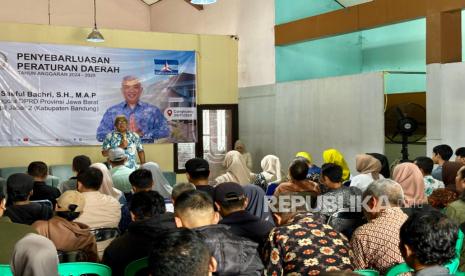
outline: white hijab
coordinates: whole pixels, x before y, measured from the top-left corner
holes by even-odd
[[[244,160],[240,152],[233,150],[226,153],[223,165],[226,169],[226,173],[216,178],[217,183],[230,182],[234,182],[238,183],[242,185],[250,184],[252,175],[250,171],[246,165]]]
[[[171,198],[172,190],[172,188],[168,181],[164,176],[158,164],[154,162],[148,162],[144,164],[141,167],[150,171],[151,171],[154,183],[153,190],[158,192],[163,198]]]
[[[278,157],[273,155],[267,155],[262,159],[261,163],[262,171],[263,169],[262,174],[265,178],[267,182],[279,181],[282,177],[281,172],[281,166],[280,161]]]
[[[107,167],[102,163],[95,163],[90,166],[90,167],[98,169],[102,172],[103,176],[102,184],[99,190],[102,193],[111,196],[116,199],[119,200],[122,195],[121,191],[115,188],[114,188],[112,179],[111,174]]]
[[[14,248],[10,266],[14,275],[29,276],[43,275],[50,276],[58,276],[58,259],[57,250],[52,241],[40,235],[36,234],[30,233],[17,242]]]

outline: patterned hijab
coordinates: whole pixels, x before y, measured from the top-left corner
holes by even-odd
[[[267,182],[278,181],[280,181],[282,177],[281,172],[281,166],[280,161],[278,157],[273,155],[268,155],[263,158],[261,162],[262,172]]]
[[[112,179],[111,174],[107,167],[102,163],[95,163],[90,166],[90,167],[95,168],[101,171],[103,175],[103,179],[102,184],[99,190],[102,193],[111,196],[117,200],[119,200],[122,195],[122,192],[115,188],[114,188]]]
[[[356,168],[359,173],[364,174],[371,174],[374,180],[378,180],[379,178],[379,173],[381,169],[381,162],[377,159],[372,156],[365,154],[360,154],[356,156]]]
[[[141,167],[150,171],[151,171],[154,183],[153,190],[158,192],[163,198],[171,198],[172,190],[172,188],[168,181],[164,176],[158,164],[154,162],[148,162],[144,164]]]
[[[332,163],[338,165],[343,169],[343,173],[342,180],[345,181],[349,179],[350,177],[350,171],[348,166],[345,160],[343,155],[338,151],[335,149],[328,149],[323,152],[323,163]]]
[[[397,182],[402,186],[407,208],[414,204],[422,204],[427,202],[425,192],[423,176],[419,168],[415,164],[411,163],[402,163],[397,165],[394,169],[393,174],[393,179]]]
[[[41,275],[54,276],[58,276],[58,259],[57,250],[52,241],[41,235],[30,233],[17,242],[14,249],[11,261],[11,268],[14,275],[29,276]]]

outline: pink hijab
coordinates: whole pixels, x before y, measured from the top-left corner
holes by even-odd
[[[404,193],[406,206],[409,207],[415,204],[422,204],[427,203],[427,199],[424,192],[424,182],[422,173],[416,165],[412,163],[401,163],[394,168],[393,175],[393,179],[401,185],[403,189]]]

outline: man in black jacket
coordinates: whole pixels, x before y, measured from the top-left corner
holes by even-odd
[[[61,194],[57,188],[47,185],[45,181],[48,175],[48,167],[44,162],[40,161],[34,161],[29,164],[27,173],[34,178],[34,182],[33,193],[29,200],[49,200],[52,204],[54,208],[58,198]]]
[[[219,216],[213,209],[213,202],[210,196],[203,192],[195,190],[182,193],[175,202],[175,218],[177,226],[193,229],[202,235],[209,248],[210,252],[217,262],[217,266],[216,275],[260,275],[264,268],[257,251],[257,244],[247,239],[236,235],[231,232],[228,226],[217,224]]]
[[[124,270],[128,264],[140,258],[147,257],[151,249],[151,243],[158,238],[161,234],[176,228],[172,213],[166,213],[164,198],[155,191],[149,191],[147,192],[140,192],[133,195],[130,206],[130,211],[132,220],[127,232],[113,241],[105,250],[102,262],[112,268],[112,275],[124,275]]]
[[[257,243],[262,247],[268,235],[273,227],[271,223],[260,219],[260,218],[249,213],[245,209],[248,204],[248,200],[241,185],[233,182],[226,182],[216,186],[214,192],[216,206],[223,219],[219,221],[219,224],[227,225],[231,227],[230,231],[239,236],[247,238]]]

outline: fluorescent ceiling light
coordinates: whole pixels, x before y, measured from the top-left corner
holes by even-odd
[[[216,2],[216,0],[192,0],[190,1],[192,4],[201,5],[205,5],[212,4]]]
[[[151,5],[156,3],[160,1],[161,0],[141,0],[148,5]]]
[[[346,7],[348,7],[357,5],[373,1],[374,0],[338,0],[340,3]]]

